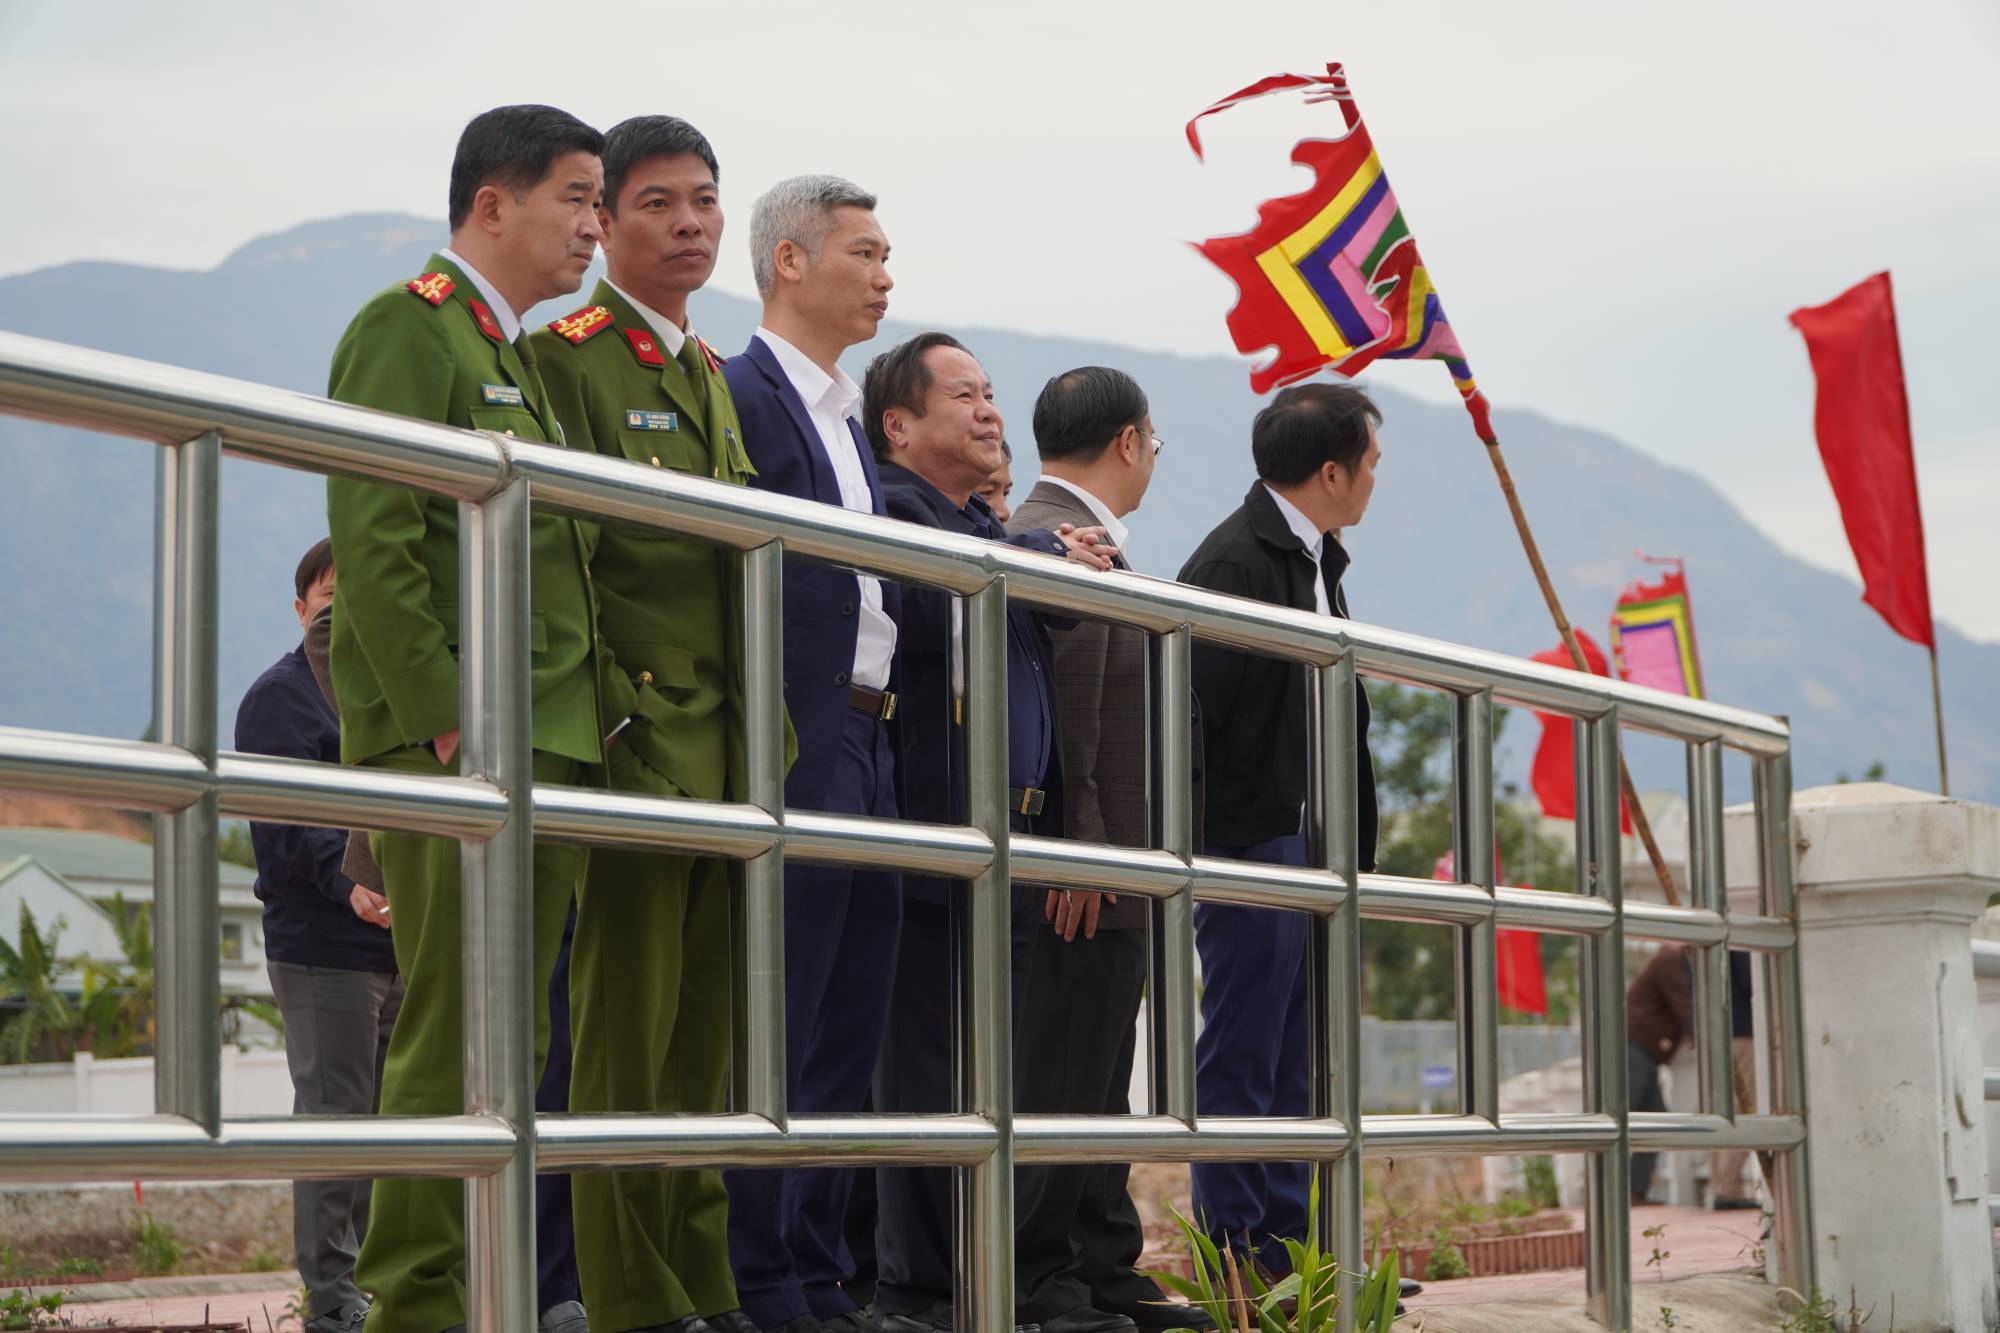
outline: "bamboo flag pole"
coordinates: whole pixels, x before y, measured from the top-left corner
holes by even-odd
[[[1546,603],[1576,669],[1588,673],[1587,660],[1563,609],[1518,496],[1514,483],[1497,440],[1487,444],[1487,451],[1524,549]],[[1635,785],[1623,758],[1621,742],[1620,772],[1622,792],[1634,825],[1669,904],[1679,906],[1679,900],[1671,873],[1641,805]]]
[[[1934,644],[1929,648],[1931,685],[1932,685],[1940,777],[1940,795],[1949,796],[1949,789],[1944,721],[1943,716],[1937,651]]]

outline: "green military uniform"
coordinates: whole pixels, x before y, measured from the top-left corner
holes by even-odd
[[[458,503],[396,488],[331,477],[328,510],[336,568],[331,666],[344,762],[403,772],[446,774],[427,741],[460,726]],[[546,392],[461,268],[434,255],[430,273],[376,296],[355,316],[334,354],[329,397],[434,422],[547,442],[562,438]],[[387,1053],[380,1099],[383,1114],[462,1114],[462,945],[459,846],[455,840],[386,833],[371,837],[392,906],[394,948],[408,990]],[[536,782],[571,782],[602,758],[594,599],[588,582],[588,534],[573,520],[536,514],[530,521],[532,731]],[[369,1333],[430,1333],[464,1321],[465,1248],[461,1181],[385,1179],[376,1183],[356,1281],[376,1297],[368,1321]],[[549,1044],[546,998],[567,912],[584,859],[576,848],[537,844],[534,853],[534,978],[537,1065]]]
[[[681,854],[595,851],[582,886],[571,956],[574,1025],[616,1024],[618,1049],[577,1047],[569,1097],[572,1112],[722,1112],[732,1032],[728,865]],[[600,661],[605,733],[621,728],[607,750],[610,784],[615,790],[694,799],[746,798],[739,555],[657,531],[605,525],[590,563],[600,601]],[[689,334],[679,357],[668,353],[650,323],[609,284],[600,281],[588,306],[531,335],[553,404],[573,447],[739,485],[753,474],[720,363],[704,342]],[[572,1185],[579,1277],[592,1326],[610,1333],[738,1307],[726,1239],[727,1197],[718,1171],[654,1171],[576,1175]]]

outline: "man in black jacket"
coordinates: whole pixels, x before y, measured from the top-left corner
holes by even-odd
[[[1357,387],[1317,383],[1282,390],[1254,421],[1251,446],[1258,478],[1239,508],[1209,534],[1180,572],[1181,582],[1276,605],[1345,618],[1349,613],[1340,582],[1349,559],[1336,534],[1362,519],[1374,485],[1379,411]],[[1197,1046],[1197,1097],[1201,1115],[1303,1116],[1309,1113],[1307,916],[1276,910],[1202,903],[1196,910],[1197,943],[1203,971],[1202,1027]],[[1197,641],[1193,655],[1193,682],[1205,722],[1206,834],[1210,856],[1303,866],[1309,730],[1306,668]],[[1215,1240],[1261,1260],[1274,1273],[1290,1268],[1280,1237],[1305,1236],[1310,1169],[1303,1163],[1196,1163],[1193,1168],[1193,1206]],[[1372,870],[1377,830],[1373,770],[1366,743],[1369,714],[1365,692],[1357,691],[1359,865]]]
[[[285,1024],[288,1063],[295,1088],[295,1114],[372,1114],[377,1106],[382,1062],[403,994],[389,934],[389,906],[384,896],[359,884],[342,869],[349,836],[344,830],[256,822],[250,826],[270,977]],[[371,1182],[358,1179],[299,1181],[294,1185],[294,1242],[308,1306],[308,1333],[344,1333],[359,1329],[369,1304],[354,1280],[354,1261],[366,1224]],[[282,657],[252,684],[238,708],[235,747],[242,752],[338,763],[339,723],[302,644]],[[295,573],[295,612],[307,632],[330,602],[335,578],[330,542],[323,539],[306,552]]]
[[[1023,531],[1010,537],[975,491],[1001,463],[1002,420],[983,369],[969,351],[947,334],[925,333],[874,359],[864,380],[863,423],[878,460],[889,516],[943,531],[973,535],[1106,569],[1113,555],[1100,529]],[[898,806],[907,819],[956,824],[965,818],[964,734],[961,718],[966,672],[961,609],[955,596],[933,588],[904,588],[894,674]],[[956,1083],[952,1052],[955,903],[967,890],[952,882],[906,876],[904,914],[888,1028],[873,1094],[877,1111],[930,1112],[952,1110]],[[878,1171],[878,1279],[873,1309],[888,1333],[928,1333],[953,1327],[952,1186],[947,1168],[903,1168]],[[1049,638],[1037,615],[1023,604],[1008,604],[1008,771],[1014,832],[1062,832],[1061,761]],[[1030,941],[1041,921],[1040,894],[1023,888],[1014,891],[1013,1000],[1018,1023]],[[1043,1324],[1048,1333],[1131,1333],[1132,1323],[1085,1309]]]

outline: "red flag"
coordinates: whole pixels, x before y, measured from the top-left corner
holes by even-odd
[[[1498,998],[1501,1005],[1522,1013],[1545,1015],[1549,1012],[1540,948],[1540,934],[1532,931],[1503,928],[1496,930]]]
[[[1496,931],[1497,990],[1500,1004],[1518,1012],[1547,1015],[1547,1001],[1538,932],[1501,928]],[[1455,855],[1447,851],[1434,862],[1433,879],[1446,882],[1456,882]],[[1501,874],[1497,845],[1495,851],[1496,877]]]
[[[1568,716],[1536,712],[1543,729],[1532,767],[1531,782],[1544,814],[1550,818],[1575,820],[1576,815],[1573,725]],[[1609,676],[1608,662],[1601,648],[1581,629],[1574,631],[1593,675]],[[1566,647],[1560,646],[1533,656],[1533,661],[1573,670],[1573,663]],[[1629,807],[1620,797],[1621,832],[1631,834],[1632,828]]]
[[[1908,409],[1889,274],[1885,271],[1868,278],[1828,304],[1796,310],[1788,317],[1804,336],[1817,381],[1815,428],[1820,450],[1864,584],[1864,602],[1876,609],[1895,632],[1936,651]]]

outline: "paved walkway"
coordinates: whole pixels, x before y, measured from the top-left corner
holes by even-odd
[[[80,1290],[64,1313],[133,1324],[142,1321],[176,1324],[247,1321],[251,1333],[277,1333],[300,1325],[285,1312],[300,1290],[298,1275],[289,1272],[204,1278],[162,1278]],[[1646,1310],[1656,1303],[1645,1289],[1663,1277],[1671,1281],[1758,1266],[1762,1216],[1752,1211],[1716,1213],[1694,1208],[1648,1207],[1633,1211],[1632,1233],[1635,1309]],[[1551,1306],[1580,1303],[1583,1293],[1582,1269],[1437,1282],[1407,1303],[1412,1313],[1491,1302],[1548,1302]],[[1657,1267],[1648,1263],[1656,1245],[1668,1256]],[[1656,1240],[1642,1234],[1654,1225],[1666,1228]]]

